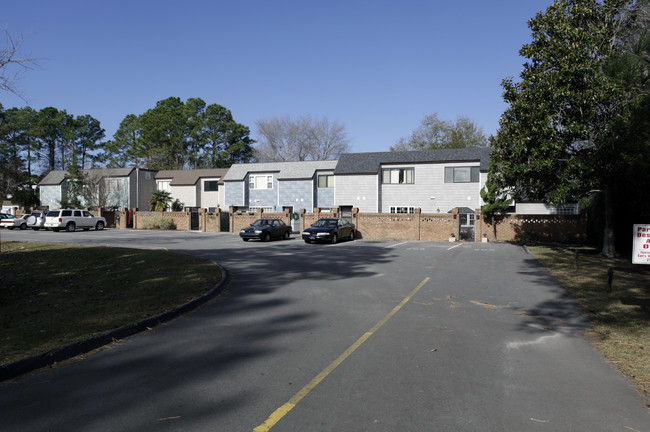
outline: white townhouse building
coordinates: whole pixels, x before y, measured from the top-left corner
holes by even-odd
[[[360,212],[381,213],[410,213],[420,207],[423,213],[445,213],[454,208],[468,208],[473,210],[479,208],[484,204],[479,193],[486,183],[490,153],[489,149],[446,149],[439,150],[363,153],[342,154],[334,171],[335,183],[335,206],[344,211],[351,208],[358,208]]]

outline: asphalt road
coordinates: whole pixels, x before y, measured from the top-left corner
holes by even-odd
[[[231,273],[230,285],[222,296],[194,312],[67,365],[34,373],[0,386],[0,431],[29,431],[387,431],[650,431],[650,414],[641,395],[601,357],[580,333],[589,327],[576,304],[532,257],[519,247],[505,244],[460,244],[414,242],[349,242],[308,245],[297,239],[267,243],[240,241],[237,235],[114,230],[63,233],[2,230],[2,241],[18,239],[143,248],[164,248],[218,261]]]

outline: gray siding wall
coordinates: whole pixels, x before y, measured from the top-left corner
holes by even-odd
[[[480,197],[480,190],[485,181],[465,183],[445,183],[444,174],[445,167],[479,166],[478,162],[470,162],[466,163],[451,163],[411,165],[394,165],[386,166],[382,168],[415,168],[415,184],[380,184],[380,191],[381,203],[379,212],[388,213],[391,206],[407,206],[421,208],[423,213],[445,213],[456,207],[468,207],[472,209],[480,208],[483,203]]]
[[[335,187],[331,188],[318,188],[318,175],[333,175],[333,172],[317,172],[313,181],[313,191],[315,199],[314,207],[325,208],[333,208],[335,205]],[[336,186],[336,176],[334,179]]]
[[[243,205],[246,205],[256,207],[274,207],[277,205],[278,193],[278,186],[277,173],[255,173],[254,176],[262,175],[266,176],[270,175],[273,176],[273,189],[249,189],[249,176],[246,177],[245,184],[245,188],[248,192],[248,202]]]
[[[293,206],[295,212],[303,208],[309,213],[313,212],[314,204],[313,200],[314,182],[313,180],[286,180],[284,181],[279,181],[279,204],[276,209],[281,210],[283,206]]]
[[[242,206],[247,205],[247,195],[246,193],[247,187],[245,187],[246,182],[238,181],[228,181],[224,183],[225,204],[227,207],[234,206]]]
[[[49,209],[56,209],[60,207],[61,195],[61,185],[55,185],[51,186],[40,186],[40,198],[41,206],[49,206]]]
[[[117,188],[114,190],[108,190],[106,187],[104,191],[106,207],[113,207],[120,208],[129,207],[130,192],[129,188],[131,183],[130,177],[120,177],[116,178],[106,178],[105,181],[117,182]]]
[[[335,176],[335,193],[334,204],[336,207],[345,206],[352,206],[359,209],[360,212],[369,212],[373,213],[378,212],[378,204],[377,200],[378,192],[378,177],[375,173],[371,175],[339,175]]]

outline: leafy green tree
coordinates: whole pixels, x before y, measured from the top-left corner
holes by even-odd
[[[38,143],[33,134],[33,126],[35,112],[30,108],[12,108],[2,111],[3,121],[0,131],[0,198],[4,199],[9,195],[15,195],[18,189],[23,188],[31,190],[31,185],[37,180],[32,174],[32,164],[36,159],[38,148]]]
[[[138,116],[130,115],[123,120],[113,139],[106,147],[106,156],[110,167],[141,166],[152,169],[208,168],[227,167],[234,163],[251,161],[252,155],[252,141],[248,127],[235,122],[229,110],[217,104],[207,105],[201,98],[189,98],[185,103],[175,96],[157,102],[155,107]]]
[[[61,154],[65,155],[65,148],[70,140],[70,125],[73,119],[65,110],[60,111],[53,107],[47,107],[39,110],[36,122],[36,135],[40,141],[43,152],[43,158],[45,162],[45,169],[48,171],[64,168],[64,163],[61,159]]]
[[[472,122],[469,118],[463,117],[459,117],[455,123],[448,121],[439,120],[437,113],[435,113],[424,117],[419,126],[408,138],[401,138],[396,145],[390,148],[391,151],[425,150],[440,149],[475,148],[483,148],[488,146],[488,140],[481,128]]]
[[[631,2],[627,0],[558,0],[528,22],[532,33],[532,42],[523,46],[519,54],[528,59],[520,75],[521,81],[516,83],[510,78],[503,81],[504,97],[508,107],[501,118],[500,128],[492,142],[492,154],[502,187],[511,187],[515,198],[543,199],[552,204],[561,204],[572,198],[579,198],[594,189],[611,190],[613,169],[611,163],[619,155],[618,140],[611,125],[626,110],[629,96],[616,87],[613,79],[604,72],[604,66],[617,47],[618,35],[630,24],[626,21],[630,16],[625,13]],[[613,234],[609,225],[602,250],[607,254],[613,254]]]
[[[73,146],[71,150],[71,163],[76,165],[77,161],[81,167],[92,166],[97,157],[99,152],[102,147],[102,141],[105,136],[105,131],[101,127],[100,122],[89,115],[82,115],[75,118],[73,123],[74,129],[74,135]]]
[[[215,104],[211,104],[206,107],[204,115],[203,129],[202,129],[205,140],[205,144],[201,166],[203,168],[222,168],[231,166],[232,164],[250,162],[253,156],[253,152],[252,145],[255,141],[250,138],[250,129],[246,126],[235,122],[230,111],[221,105]]]
[[[509,198],[506,192],[502,190],[498,182],[494,180],[494,174],[490,174],[484,187],[480,192],[480,195],[485,204],[482,207],[482,215],[492,227],[492,237],[493,241],[497,241],[497,225],[505,216],[508,209],[509,209],[513,202],[512,198]]]
[[[105,149],[106,150],[107,164],[109,167],[122,168],[131,166],[136,167],[142,166],[145,158],[145,153],[142,143],[138,116],[129,113],[122,121],[112,140],[107,143]]]
[[[169,207],[172,200],[169,192],[163,191],[154,191],[151,198],[150,203],[150,211],[166,211]]]

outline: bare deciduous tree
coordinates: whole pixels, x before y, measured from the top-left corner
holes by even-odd
[[[6,30],[4,30],[5,42],[5,47],[0,50],[0,89],[24,99],[17,86],[17,82],[22,78],[22,73],[27,69],[31,69],[37,66],[40,58],[23,57],[18,56],[25,39],[23,37],[13,36]]]
[[[287,116],[283,118],[276,117],[257,121],[256,124],[259,137],[259,143],[255,149],[255,159],[260,162],[272,162],[318,160],[329,160],[338,158],[340,154],[350,150],[350,140],[345,129],[345,125],[337,121],[330,122],[326,117],[319,120],[314,120],[309,116],[301,117],[294,120]]]

